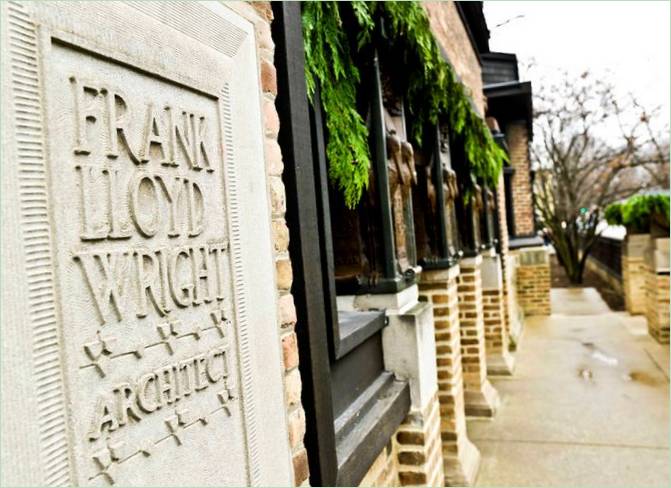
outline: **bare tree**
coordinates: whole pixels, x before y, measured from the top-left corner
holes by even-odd
[[[536,171],[535,186],[535,201],[537,214],[546,234],[555,247],[558,257],[571,283],[581,283],[586,260],[598,236],[597,228],[606,206],[649,187],[663,187],[668,184],[669,141],[660,134],[668,134],[668,129],[656,129],[655,124],[659,110],[647,111],[631,96],[624,99],[617,96],[613,85],[586,72],[576,79],[565,73],[560,82],[542,88],[534,100],[536,136],[532,151]]]

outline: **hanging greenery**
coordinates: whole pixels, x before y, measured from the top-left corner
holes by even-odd
[[[351,34],[356,40],[356,50],[361,51],[370,46],[373,40],[377,16],[385,21],[384,42],[393,49],[407,78],[406,97],[407,107],[412,117],[412,134],[415,144],[421,144],[424,127],[435,126],[441,118],[447,121],[454,132],[462,137],[467,157],[471,164],[473,180],[480,178],[491,186],[496,186],[506,154],[494,141],[487,126],[475,110],[464,86],[458,80],[451,66],[444,60],[431,30],[427,15],[419,2],[333,2],[315,2],[304,2],[302,18],[306,60],[305,65],[308,94],[313,102],[315,91],[318,86],[328,134],[327,153],[330,180],[343,192],[346,205],[351,208],[355,207],[368,183],[370,156],[367,127],[356,107],[356,96],[360,78],[350,45],[350,39],[342,24],[343,9],[352,9],[348,12],[355,20],[359,31]],[[464,183],[471,187],[473,181]]]
[[[323,107],[328,134],[327,157],[329,164],[329,177],[343,193],[347,206],[353,209],[359,201],[363,190],[367,185],[370,156],[368,145],[368,130],[364,121],[356,108],[356,92],[359,81],[359,72],[351,56],[348,39],[342,28],[338,2],[315,2],[305,3],[302,19],[304,33],[306,82],[309,97],[313,99],[316,88],[319,85],[321,102]]]

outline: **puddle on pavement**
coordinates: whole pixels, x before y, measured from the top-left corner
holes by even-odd
[[[631,382],[653,387],[662,383],[662,380],[644,371],[633,370],[628,372],[622,367],[620,377],[624,382]],[[599,348],[592,342],[585,341],[580,344],[589,351],[590,357],[610,367],[617,368],[619,364],[619,360],[615,357],[608,354]],[[587,382],[595,382],[594,373],[588,366],[581,366],[577,369],[578,377]]]
[[[622,378],[626,381],[636,382],[648,386],[656,386],[663,382],[662,381],[645,372],[639,371],[630,371],[630,372],[623,374]]]

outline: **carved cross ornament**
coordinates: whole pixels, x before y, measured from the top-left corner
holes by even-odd
[[[114,353],[117,342],[117,338],[113,336],[103,336],[100,331],[98,331],[95,340],[88,343],[84,344],[84,349],[86,354],[98,371],[101,376],[105,377],[108,369],[112,354]]]

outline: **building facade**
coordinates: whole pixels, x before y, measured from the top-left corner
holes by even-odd
[[[318,89],[310,102],[305,77],[305,39],[299,2],[119,3],[14,2],[2,4],[3,170],[3,277],[16,277],[12,287],[2,287],[2,334],[2,484],[14,486],[58,485],[379,486],[461,486],[474,484],[482,456],[467,436],[466,416],[494,417],[501,401],[488,377],[514,374],[514,351],[525,315],[549,313],[549,261],[534,228],[528,141],[532,138],[530,84],[519,80],[515,55],[490,52],[482,2],[421,3],[439,51],[466,90],[471,104],[509,159],[497,185],[471,181],[474,167],[459,133],[444,120],[435,121],[421,145],[412,138],[403,69],[384,42],[362,54],[361,112],[370,134],[371,179],[359,205],[349,209],[329,180],[328,131]]]

